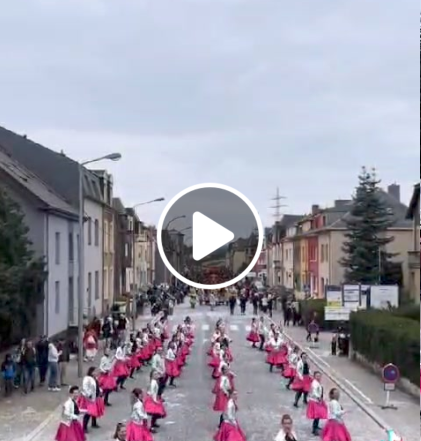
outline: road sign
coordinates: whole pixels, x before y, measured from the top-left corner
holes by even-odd
[[[389,363],[382,368],[382,378],[384,383],[389,383],[395,384],[399,381],[400,377],[400,373],[399,368],[395,365],[391,363]]]
[[[391,404],[390,399],[390,392],[394,391],[396,387],[396,383],[400,380],[400,373],[399,369],[395,364],[390,363],[385,365],[382,369],[382,377],[384,385],[384,389],[386,393],[386,401],[382,408],[385,409],[392,409],[396,410],[398,408],[393,404]]]

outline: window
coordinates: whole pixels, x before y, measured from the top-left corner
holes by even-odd
[[[321,262],[324,262],[325,260],[325,246],[323,243],[321,246]]]
[[[105,268],[103,272],[103,281],[104,285],[103,289],[104,293],[104,300],[107,300],[109,297],[108,293],[109,287],[108,270]]]
[[[76,239],[76,246],[78,251],[77,252],[78,260],[79,258],[80,246],[79,242],[80,238],[80,236],[81,235],[77,234]]]
[[[57,281],[55,283],[55,314],[59,314],[60,312],[60,283],[61,282]]]
[[[329,260],[329,247],[326,243],[325,248],[325,261],[328,262]]]
[[[88,245],[92,245],[92,220],[90,217],[87,222],[87,225]]]
[[[88,298],[87,307],[89,308],[89,312],[92,305],[92,274],[90,271],[88,274],[88,285],[87,290]]]
[[[125,245],[125,257],[128,257],[129,255],[129,246],[127,242]]]
[[[94,222],[94,234],[95,246],[99,246],[99,221],[96,219]]]
[[[60,254],[61,250],[60,243],[60,232],[56,232],[55,235],[55,262],[58,266],[60,263]]]
[[[322,276],[321,281],[321,294],[323,294],[324,296],[325,292],[325,280]]]
[[[114,224],[112,221],[109,225],[109,250],[112,254],[114,251]]]
[[[74,281],[73,277],[69,277],[68,284],[68,294],[69,300],[68,298],[69,304],[69,323],[74,323],[75,310],[74,299]]]
[[[109,291],[111,299],[113,298],[114,288],[114,279],[113,268],[110,268],[109,271]]]
[[[94,285],[95,293],[95,300],[97,300],[101,297],[99,295],[100,291],[99,282],[100,284],[99,275],[99,271],[95,271],[95,287]]]
[[[74,248],[73,233],[69,233],[68,238],[68,247],[69,257],[69,261],[72,262],[74,261]]]

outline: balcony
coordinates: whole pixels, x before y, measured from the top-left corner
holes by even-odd
[[[408,253],[408,263],[409,269],[413,270],[420,269],[420,251],[411,251],[409,252]]]

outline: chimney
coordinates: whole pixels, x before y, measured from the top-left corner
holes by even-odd
[[[401,200],[401,196],[400,185],[399,185],[395,183],[390,185],[389,185],[387,190],[389,195],[393,197],[398,201],[400,202]]]
[[[334,201],[334,207],[336,208],[340,208],[345,206],[349,204],[350,204],[351,201],[349,200],[345,200],[339,199]]]
[[[314,215],[318,213],[320,210],[320,206],[318,205],[312,205],[311,209],[311,213]]]

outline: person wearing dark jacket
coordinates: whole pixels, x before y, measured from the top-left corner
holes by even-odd
[[[7,397],[11,395],[13,390],[15,373],[16,373],[16,368],[12,358],[11,354],[6,354],[5,359],[0,368],[3,379],[4,388],[5,396]]]
[[[26,394],[33,391],[35,386],[35,376],[36,368],[37,364],[36,351],[33,345],[32,341],[27,341],[26,346],[22,354],[22,358],[21,360],[23,376],[24,393]]]
[[[46,336],[42,336],[36,346],[36,352],[37,364],[39,372],[40,380],[40,385],[42,386],[45,384],[48,367],[48,346],[49,342]]]

